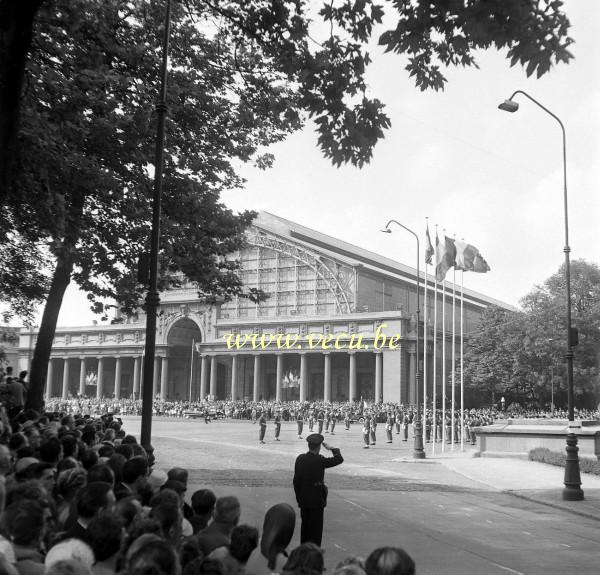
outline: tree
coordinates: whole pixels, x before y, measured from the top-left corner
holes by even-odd
[[[0,0],[0,199],[6,185],[15,150],[19,119],[20,101],[27,57],[31,45],[34,21],[43,0]],[[0,225],[4,222],[0,218]]]
[[[573,348],[574,354],[573,370],[574,374],[574,391],[576,405],[595,408],[598,402],[600,360],[597,355],[600,344],[600,266],[582,260],[575,260],[570,263],[572,324],[578,329],[579,344]],[[564,263],[557,273],[548,278],[541,286],[536,286],[533,291],[522,300],[523,307],[530,317],[535,319],[537,328],[532,337],[552,339],[552,356],[546,364],[546,373],[552,364],[554,372],[559,374],[559,383],[568,380],[562,366],[566,349],[566,293]]]
[[[505,395],[508,404],[515,401],[523,405],[533,405],[541,408],[550,406],[554,382],[554,403],[562,407],[566,406],[567,396],[564,357],[566,349],[566,325],[564,264],[560,270],[534,289],[522,299],[523,312],[509,312],[493,307],[486,310],[476,331],[467,338],[464,359],[465,385],[474,401],[489,401],[493,395]],[[579,345],[574,348],[574,382],[575,400],[578,407],[594,408],[597,404],[599,387],[599,360],[597,351],[600,344],[600,268],[583,260],[576,260],[571,263],[571,276],[573,323],[579,330]]]
[[[161,268],[164,288],[178,271],[197,284],[200,293],[229,296],[241,290],[235,263],[224,257],[242,246],[244,230],[253,214],[234,215],[219,204],[219,191],[243,184],[233,169],[233,161],[254,161],[266,168],[273,159],[261,150],[299,128],[310,117],[316,126],[319,146],[335,166],[347,161],[359,167],[370,160],[374,146],[390,123],[379,100],[366,96],[365,71],[371,59],[365,47],[386,13],[382,7],[365,0],[326,5],[315,15],[300,0],[234,1],[189,0],[174,3],[172,43]],[[128,311],[138,304],[143,288],[135,279],[138,256],[146,249],[151,211],[149,159],[152,155],[154,132],[153,102],[159,62],[164,3],[152,0],[56,0],[36,6],[33,49],[27,64],[18,146],[10,178],[0,191],[5,227],[32,249],[32,262],[51,258],[50,284],[32,366],[30,406],[39,408],[56,321],[66,287],[72,279],[88,292],[95,311],[103,312],[103,298],[113,298]],[[507,48],[511,63],[524,63],[527,74],[546,72],[554,62],[569,61],[568,21],[560,9],[562,3],[514,0],[465,6],[463,2],[441,1],[425,3],[393,3],[386,7],[399,24],[379,37],[382,46],[410,57],[407,69],[420,88],[442,89],[445,82],[440,66],[475,65],[473,50],[490,47]],[[309,22],[315,16],[328,27],[325,36],[315,40]],[[14,137],[15,123],[0,126],[8,138]],[[9,13],[9,25],[26,27],[29,20],[18,21]],[[13,110],[0,97],[0,117]],[[0,75],[0,90],[16,87]],[[12,45],[14,34],[0,37],[4,45]],[[2,10],[11,0],[0,0]]]
[[[522,313],[509,311],[492,305],[485,310],[475,331],[465,336],[463,373],[467,403],[471,405],[489,405],[498,401],[499,396],[504,396],[508,405],[515,401],[522,401],[522,395],[516,382],[517,369],[518,365],[515,361],[515,356],[522,338],[525,320]]]

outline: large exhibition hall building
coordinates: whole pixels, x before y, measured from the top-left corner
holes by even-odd
[[[268,297],[257,305],[243,296],[222,304],[208,304],[200,300],[193,286],[162,293],[156,336],[156,353],[153,378],[155,395],[168,400],[228,399],[264,400],[317,400],[336,401],[361,400],[414,403],[416,396],[416,269],[276,216],[262,211],[247,232],[247,246],[232,257],[240,259],[243,285],[261,289]],[[56,329],[47,378],[46,396],[139,397],[143,378],[142,370],[145,336],[145,316],[141,313],[116,323]],[[491,305],[511,308],[482,294],[464,289],[464,334],[473,329],[484,309]],[[427,372],[430,383],[433,372],[433,333],[434,301],[433,278],[429,278],[427,300],[423,302],[424,275],[421,271],[421,325],[427,305]],[[452,298],[452,284],[446,283],[445,319],[447,371],[449,367],[453,299],[459,319],[460,291]],[[21,330],[19,348],[19,369],[29,369],[37,331]],[[441,379],[442,293],[438,289],[437,376]]]

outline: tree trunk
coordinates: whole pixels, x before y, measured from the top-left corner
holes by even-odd
[[[0,204],[8,179],[8,173],[10,165],[15,156],[15,152],[21,94],[27,57],[31,46],[34,20],[44,0],[0,0]]]
[[[36,343],[31,366],[29,390],[26,403],[26,408],[34,409],[41,412],[43,407],[44,391],[48,368],[58,317],[66,289],[70,282],[73,265],[72,249],[62,249],[57,259],[57,263],[46,302]]]

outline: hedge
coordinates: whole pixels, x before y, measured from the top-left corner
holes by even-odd
[[[529,453],[529,460],[545,463],[561,467],[565,467],[566,455],[564,452],[555,452],[545,448],[534,448]],[[589,458],[583,458],[579,457],[579,463],[580,471],[586,473],[591,473],[596,475],[600,475],[600,461]]]

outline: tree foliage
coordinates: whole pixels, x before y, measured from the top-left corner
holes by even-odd
[[[371,0],[343,0],[323,3],[317,14],[313,13],[311,5],[301,0],[181,0],[190,17],[188,25],[194,22],[216,24],[240,51],[251,45],[256,58],[294,84],[298,92],[297,106],[291,113],[306,112],[316,122],[320,147],[335,165],[348,161],[359,166],[370,159],[373,147],[390,124],[380,101],[367,95],[365,73],[372,59],[366,47],[374,35],[385,49],[408,57],[406,69],[420,89],[443,89],[446,79],[442,70],[449,66],[476,66],[475,51],[492,47],[506,51],[511,65],[522,64],[528,76],[535,72],[539,78],[558,62],[568,63],[572,56],[568,49],[573,40],[568,36],[569,24],[560,0],[450,0],[416,1],[392,0],[379,4]],[[47,10],[62,4],[53,0],[0,0],[0,188],[1,199],[14,146],[16,130],[24,68],[36,16],[44,4]],[[125,15],[143,9],[151,12],[163,6],[155,0],[111,0]],[[328,30],[315,41],[313,34],[318,27]],[[92,4],[82,15],[91,12]]]
[[[473,402],[489,403],[497,400],[499,395],[504,395],[508,404],[513,402],[540,407],[550,406],[554,385],[554,403],[559,407],[567,407],[567,380],[564,356],[566,351],[566,290],[563,264],[559,271],[533,290],[522,299],[523,312],[510,312],[494,307],[487,309],[482,317],[480,326],[469,336],[465,347],[464,366],[465,383]],[[574,387],[576,406],[593,408],[598,404],[600,358],[597,353],[600,346],[600,269],[597,265],[580,260],[571,262],[571,289],[572,323],[579,331],[579,344],[574,349]]]

